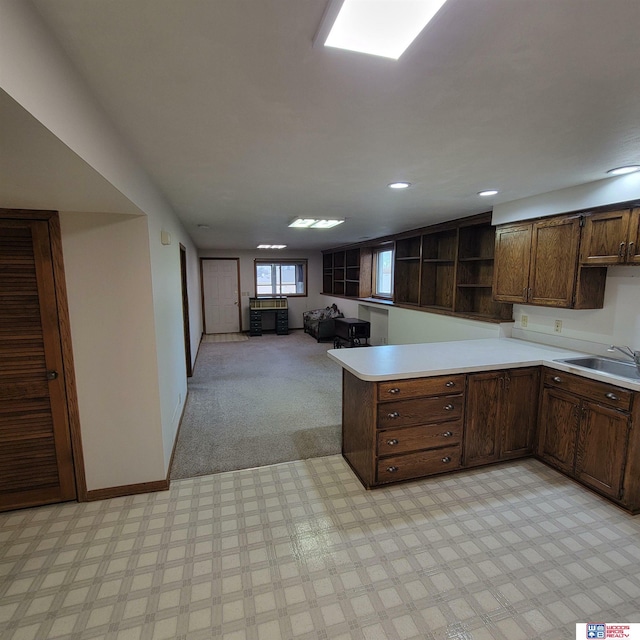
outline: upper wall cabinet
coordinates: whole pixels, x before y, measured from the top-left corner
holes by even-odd
[[[584,265],[599,265],[640,264],[640,208],[588,214],[585,216],[580,256],[580,262]]]
[[[493,282],[494,299],[498,301],[565,308],[603,308],[606,269],[581,269],[578,264],[580,241],[580,215],[568,215],[543,219],[538,221],[499,226],[496,231],[495,264]]]
[[[371,295],[371,282],[372,252],[370,248],[363,247],[327,252],[323,252],[323,293],[351,297],[367,297]]]
[[[495,301],[492,295],[492,287],[494,263],[494,231],[488,215],[481,215],[423,229],[422,234],[396,239],[394,274],[394,304],[419,307],[429,311],[446,313],[487,320],[512,320],[512,305]]]

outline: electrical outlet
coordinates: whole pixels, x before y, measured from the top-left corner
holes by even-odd
[[[528,316],[523,314],[521,317],[521,327],[527,327],[528,323]]]
[[[556,320],[554,326],[554,331],[560,333],[562,330],[562,321],[560,320]]]

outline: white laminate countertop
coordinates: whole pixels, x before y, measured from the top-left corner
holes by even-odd
[[[328,356],[358,378],[367,381],[381,381],[403,379],[541,365],[633,390],[640,391],[640,381],[556,362],[555,360],[574,357],[586,354],[510,338],[494,338],[446,342],[352,348],[332,349],[327,352]]]

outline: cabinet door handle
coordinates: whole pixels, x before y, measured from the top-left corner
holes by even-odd
[[[452,437],[453,435],[454,434],[450,431],[447,431],[442,434],[443,437]]]
[[[450,404],[448,404],[444,406],[444,410],[449,411],[453,410],[454,409],[454,405],[449,403]]]
[[[605,394],[605,396],[606,398],[611,400],[616,401],[620,398],[614,394],[615,393],[609,392]]]
[[[530,300],[532,296],[532,289],[530,286],[528,289],[527,300]]]
[[[396,466],[391,466],[386,469],[388,473],[395,473],[398,471],[398,467]]]
[[[453,381],[449,381],[445,383],[445,385],[446,387],[451,388],[455,386],[455,382]]]
[[[635,243],[632,241],[628,243],[627,254],[627,259],[630,260],[634,257],[634,249]]]
[[[387,445],[392,446],[394,446],[398,444],[398,440],[396,439],[389,439],[391,440],[387,440]]]
[[[561,383],[562,381],[562,379],[558,376],[554,376],[552,379],[553,381],[557,383]]]
[[[400,417],[400,414],[397,412],[393,412],[388,414],[388,418],[392,419],[396,419],[396,418]]]
[[[625,254],[625,248],[626,244],[625,242],[621,242],[619,248],[619,254],[618,254],[620,258],[624,258]]]
[[[525,302],[527,299],[527,287],[524,287],[522,297]]]
[[[392,389],[388,389],[388,393],[392,394],[396,394],[400,392],[400,389],[398,388],[390,388]]]
[[[442,458],[442,463],[449,463],[451,460],[452,459],[448,456],[446,456]]]

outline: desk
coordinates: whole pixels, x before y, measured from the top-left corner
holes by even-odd
[[[288,324],[288,307],[286,298],[268,298],[264,299],[254,298],[250,298],[250,336],[261,336],[263,332],[262,321],[265,314],[271,314],[275,315],[275,330],[277,335],[288,335],[289,331]]]
[[[345,342],[349,347],[362,346],[368,346],[368,339],[370,336],[370,322],[361,320],[356,318],[335,318],[335,327],[334,348],[341,348]]]

